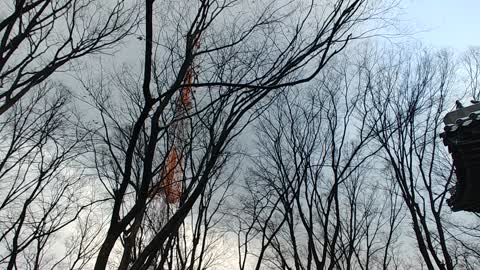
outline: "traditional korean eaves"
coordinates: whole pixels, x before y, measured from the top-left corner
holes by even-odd
[[[476,104],[471,106],[454,111],[448,114],[444,119],[445,125],[444,131],[440,135],[452,156],[457,180],[452,196],[447,201],[448,205],[455,211],[461,210],[475,212],[480,212],[480,104]]]

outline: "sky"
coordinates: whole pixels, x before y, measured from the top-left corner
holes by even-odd
[[[401,19],[407,24],[416,32],[412,37],[429,46],[440,47],[445,47],[462,50],[470,46],[480,46],[480,0],[402,0],[403,13]]]

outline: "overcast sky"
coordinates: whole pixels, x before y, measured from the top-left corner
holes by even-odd
[[[403,0],[402,3],[404,10],[403,19],[413,28],[418,31],[425,30],[416,34],[413,36],[427,45],[442,47],[449,47],[453,49],[464,49],[469,46],[480,46],[480,0]]]

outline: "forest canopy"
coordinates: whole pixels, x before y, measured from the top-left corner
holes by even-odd
[[[231,0],[159,1],[152,0],[20,0],[0,2],[0,269],[167,269],[171,270],[260,269],[478,269],[480,265],[480,218],[476,213],[452,212],[446,202],[456,182],[455,168],[447,148],[442,144],[443,116],[455,108],[455,101],[479,100],[480,49],[474,46],[465,51],[429,47],[403,40],[395,17],[400,1],[358,0],[285,1],[263,0],[247,1]]]

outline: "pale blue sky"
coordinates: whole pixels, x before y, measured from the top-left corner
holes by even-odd
[[[419,31],[424,30],[422,32],[414,34],[415,38],[421,41],[426,45],[442,47],[449,47],[455,49],[464,49],[469,46],[480,46],[480,0],[403,0],[401,5],[405,8],[402,18],[409,25],[411,30]]]

